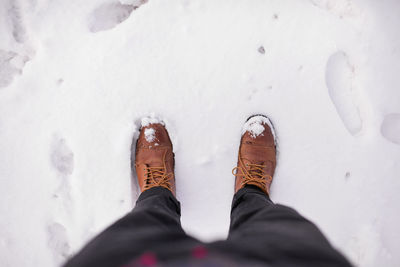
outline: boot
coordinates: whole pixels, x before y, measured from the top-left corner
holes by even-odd
[[[144,119],[142,122],[142,126],[140,130],[140,134],[136,144],[136,150],[135,165],[139,186],[142,192],[154,187],[163,187],[171,191],[175,197],[176,191],[174,169],[174,155],[171,141],[163,122],[152,119]]]
[[[243,128],[239,150],[237,167],[232,170],[232,173],[236,176],[235,181],[235,193],[240,189],[247,185],[252,185],[257,187],[267,194],[269,194],[272,181],[276,165],[276,150],[275,135],[273,127],[269,119],[262,115],[254,115],[247,120]]]

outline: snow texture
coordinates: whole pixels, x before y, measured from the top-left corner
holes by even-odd
[[[145,137],[146,141],[150,143],[155,141],[156,137],[155,136],[155,130],[152,128],[146,128],[144,132]]]
[[[236,164],[241,127],[252,114],[264,114],[273,120],[279,142],[278,165],[271,190],[271,198],[276,202],[291,206],[316,223],[332,243],[358,267],[400,266],[400,216],[398,210],[400,199],[400,139],[399,134],[400,94],[400,0],[273,0],[269,1],[161,0],[69,0],[1,0],[0,8],[0,266],[58,266],[108,225],[131,210],[138,195],[136,176],[131,171],[131,147],[135,144],[141,127],[158,121],[156,114],[164,119],[174,147],[178,198],[182,205],[182,225],[186,232],[204,241],[222,239],[227,237],[234,179],[230,172]],[[142,116],[155,114],[141,121]]]
[[[153,114],[152,114],[149,116],[143,117],[141,120],[141,125],[142,127],[146,127],[150,125],[151,124],[160,124],[165,125],[164,121]]]

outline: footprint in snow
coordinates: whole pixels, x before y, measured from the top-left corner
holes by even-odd
[[[73,211],[73,201],[71,193],[71,181],[69,178],[72,174],[74,170],[74,154],[67,144],[66,139],[55,135],[53,141],[51,145],[50,160],[51,165],[55,170],[57,172],[57,176],[55,177],[56,187],[52,195],[52,202],[56,208],[56,214],[71,214]]]
[[[18,75],[22,74],[22,70],[25,64],[29,59],[27,56],[21,56],[18,54],[12,51],[8,51],[2,50],[0,48],[0,88],[5,87],[6,87],[11,84],[15,76]]]
[[[92,13],[89,20],[89,30],[94,33],[96,32],[108,30],[113,28],[119,24],[127,19],[130,15],[132,11],[138,8],[143,4],[147,2],[147,0],[132,0],[125,4],[121,3],[118,1],[103,4],[96,8]]]
[[[53,142],[51,146],[51,163],[52,165],[58,173],[64,176],[68,176],[72,174],[74,169],[74,154],[67,144],[66,140],[64,138],[56,137],[55,135]]]
[[[72,203],[69,176],[74,172],[74,154],[68,145],[66,139],[55,134],[52,142],[50,146],[50,161],[51,165],[57,173],[57,188],[54,189],[52,203],[54,207],[54,211],[51,216],[59,222],[54,221],[47,226],[48,245],[52,252],[56,264],[58,265],[65,261],[70,254],[70,246],[65,225],[73,215],[73,208]]]
[[[70,246],[67,235],[67,231],[65,227],[61,224],[57,222],[53,222],[47,226],[47,243],[53,254],[54,259],[57,264],[60,264],[65,261],[70,254]]]
[[[354,68],[351,64],[347,55],[343,51],[339,51],[331,55],[327,63],[325,77],[330,97],[345,127],[352,135],[356,135],[361,132],[363,125],[363,121],[360,115],[359,107],[356,102],[357,98],[355,94],[353,86],[354,74]]]
[[[16,76],[21,74],[25,64],[33,57],[35,51],[34,51],[29,43],[29,36],[25,21],[24,7],[28,3],[12,0],[3,0],[1,5],[0,12],[0,25],[9,25],[6,30],[2,32],[1,39],[4,43],[5,47],[0,48],[0,88],[9,86]]]
[[[24,43],[27,39],[27,32],[26,30],[24,17],[23,10],[21,6],[21,3],[18,1],[9,0],[8,3],[8,18],[11,23],[10,22],[12,29],[12,34],[15,41],[19,43]]]
[[[398,113],[392,113],[394,114],[389,114],[385,116],[383,121],[381,125],[381,133],[384,138],[393,143],[400,145],[400,114]]]

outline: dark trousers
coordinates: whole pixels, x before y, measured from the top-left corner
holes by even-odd
[[[76,255],[67,262],[65,267],[108,267],[115,266],[119,267],[142,266],[332,266],[351,266],[347,260],[332,247],[316,226],[291,208],[273,203],[262,191],[252,186],[247,186],[236,193],[233,199],[231,215],[231,222],[228,239],[211,243],[203,243],[185,233],[180,224],[180,204],[169,190],[159,187],[150,189],[142,193],[137,201],[136,207],[131,212],[104,231],[90,242]]]

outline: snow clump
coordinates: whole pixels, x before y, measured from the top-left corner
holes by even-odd
[[[141,126],[144,127],[146,127],[150,125],[151,124],[158,124],[165,125],[163,121],[159,118],[152,114],[153,115],[151,115],[147,117],[142,118],[141,122]]]
[[[155,129],[151,128],[146,128],[144,132],[145,137],[146,141],[150,143],[152,142],[156,139],[155,134]]]
[[[276,139],[275,132],[273,126],[271,122],[268,118],[261,115],[256,115],[258,116],[251,117],[244,125],[242,129],[242,135],[246,133],[246,132],[250,132],[251,137],[254,138],[262,134],[265,129],[263,125],[263,124],[267,124],[270,128],[273,135],[274,139]]]

